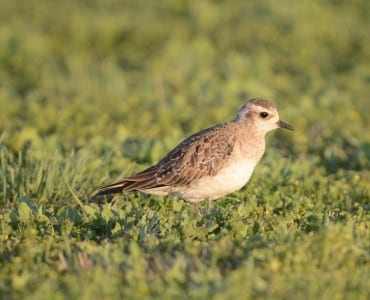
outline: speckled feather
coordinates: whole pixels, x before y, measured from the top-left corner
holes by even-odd
[[[122,192],[127,191],[147,189],[166,186],[182,185],[186,185],[205,176],[213,176],[225,165],[232,155],[235,142],[234,136],[230,134],[230,123],[224,123],[201,131],[187,138],[177,146],[155,165],[133,176],[116,183],[104,187],[99,190],[99,194],[105,194],[104,191],[108,191],[116,186]]]
[[[265,133],[280,127],[294,129],[290,125],[280,120],[275,106],[269,101],[256,98],[247,101],[241,108],[233,121],[217,125],[201,131],[187,138],[177,146],[155,165],[133,176],[116,183],[106,186],[98,190],[95,196],[122,192],[137,191],[161,195],[173,195],[191,202],[198,202],[205,199],[212,200],[239,189],[248,182],[256,165],[264,153],[265,147]]]

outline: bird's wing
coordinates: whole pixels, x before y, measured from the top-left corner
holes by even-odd
[[[200,132],[190,137],[181,143],[163,158],[157,165],[157,169],[156,176],[158,183],[165,185],[185,185],[206,176],[214,176],[222,167],[230,157],[234,149],[233,137],[225,130],[226,124],[222,124]]]
[[[141,190],[149,189],[166,186],[177,186],[186,185],[205,176],[214,176],[230,158],[234,150],[235,142],[233,135],[225,129],[229,124],[221,124],[216,126],[206,129],[187,138],[166,155],[159,163],[135,175],[118,182],[102,188],[98,191],[97,195],[108,194],[126,191]]]

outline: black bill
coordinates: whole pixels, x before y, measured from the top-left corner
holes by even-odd
[[[294,127],[291,125],[281,120],[280,119],[277,123],[277,124],[280,128],[284,128],[290,130],[294,130]]]

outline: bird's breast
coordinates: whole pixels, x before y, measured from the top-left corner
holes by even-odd
[[[257,163],[257,161],[248,159],[243,160],[234,162],[220,171],[217,175],[209,180],[213,182],[213,186],[215,190],[219,190],[225,193],[225,194],[233,192],[243,187],[249,180],[252,174]]]

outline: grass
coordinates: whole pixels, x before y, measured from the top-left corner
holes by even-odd
[[[0,294],[0,299],[100,299],[105,298],[156,299],[176,298],[187,299],[368,299],[370,295],[370,99],[369,10],[368,1],[217,1],[62,1],[3,1],[0,13]],[[267,137],[268,150],[247,187],[213,203],[207,213],[207,203],[201,204],[202,217],[198,217],[193,206],[180,200],[134,193],[117,196],[112,203],[91,203],[88,198],[97,187],[134,173],[157,161],[184,137],[200,129],[231,119],[246,98],[257,96],[271,99],[278,107],[282,118],[297,127],[296,132],[276,131]]]

